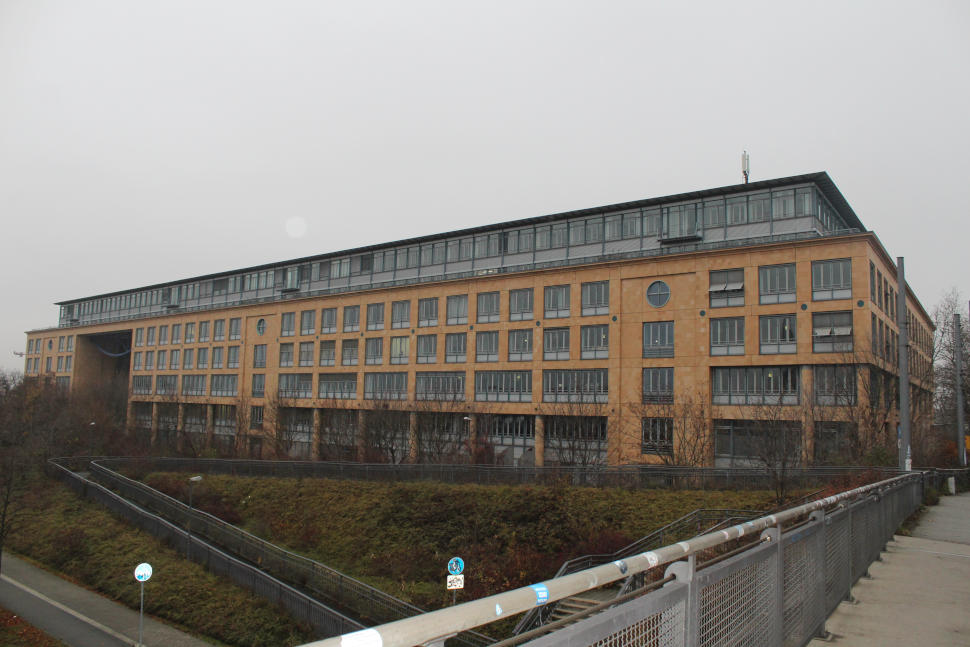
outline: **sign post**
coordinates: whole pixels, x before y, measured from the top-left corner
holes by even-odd
[[[139,619],[139,637],[138,642],[139,646],[143,646],[143,620],[144,598],[144,583],[149,580],[152,574],[152,568],[150,564],[146,563],[141,563],[134,569],[134,578],[140,583],[141,591],[141,599]]]
[[[462,558],[458,557],[454,557],[448,562],[447,569],[449,574],[446,579],[446,589],[452,591],[453,597],[453,607],[456,603],[456,598],[457,590],[464,588],[464,577],[463,573],[464,565]]]

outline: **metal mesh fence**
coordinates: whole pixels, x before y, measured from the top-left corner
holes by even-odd
[[[196,536],[189,537],[184,530],[129,502],[118,495],[95,483],[90,482],[60,466],[54,465],[54,473],[74,491],[102,505],[119,517],[161,539],[170,545],[180,550],[188,548],[189,557],[217,574],[228,576],[238,584],[274,602],[285,609],[299,621],[311,626],[320,636],[333,636],[363,628],[360,623],[326,606],[284,583],[233,557],[209,545]]]

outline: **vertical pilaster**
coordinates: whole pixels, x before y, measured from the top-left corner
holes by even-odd
[[[366,410],[361,409],[357,411],[357,428],[356,432],[357,460],[360,462],[364,462],[366,458],[367,441],[366,439],[367,429],[366,431],[367,419]]]
[[[184,449],[185,421],[185,404],[180,402],[178,405],[176,436],[176,448],[179,453]]]
[[[544,415],[536,415],[534,429],[534,443],[535,467],[544,467],[545,442],[544,419]]]
[[[419,444],[417,422],[417,412],[410,412],[408,420],[409,421],[408,432],[408,462],[413,464],[418,462],[419,454]]]
[[[206,424],[205,428],[206,440],[206,447],[210,448],[214,446],[214,405],[208,404],[206,407]]]
[[[318,408],[313,408],[312,412],[312,424],[311,443],[310,458],[313,460],[320,460],[321,424],[321,410]]]
[[[150,444],[153,448],[157,445],[158,429],[159,405],[156,401],[151,403],[152,408],[150,434]]]

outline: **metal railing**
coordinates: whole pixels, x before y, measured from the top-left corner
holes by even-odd
[[[553,577],[556,578],[581,571],[602,564],[612,562],[660,547],[671,541],[685,539],[699,535],[704,531],[712,531],[728,523],[746,521],[761,515],[763,511],[751,510],[711,509],[698,509],[652,532],[633,543],[609,554],[598,554],[581,556],[565,561]],[[534,629],[545,623],[557,606],[555,602],[536,607],[528,612],[515,626],[513,633],[518,634]],[[628,582],[624,584],[624,588],[629,588],[633,585],[632,578],[628,578]],[[618,590],[618,595],[623,591]]]
[[[331,478],[397,482],[427,480],[451,483],[498,484],[549,484],[564,482],[574,485],[600,487],[683,489],[773,489],[777,477],[762,468],[703,468],[655,465],[526,467],[461,464],[381,464],[350,462],[175,458],[105,458],[98,461],[102,466],[113,466],[155,471],[196,471],[215,474],[293,478]],[[831,479],[867,473],[885,477],[899,472],[894,468],[826,467],[806,467],[788,469],[783,477],[787,487],[797,489],[827,484]]]
[[[347,644],[392,647],[437,644],[445,637],[640,574],[659,574],[664,566],[662,586],[525,644],[535,647],[644,644],[683,647],[726,645],[753,645],[801,647],[823,631],[826,617],[850,594],[851,587],[867,570],[901,523],[917,509],[922,501],[923,474],[909,473],[791,508],[684,541],[579,572],[423,615],[310,644],[314,647],[336,647]],[[720,555],[705,563],[698,561],[711,553]],[[755,540],[738,548],[738,542]]]
[[[137,506],[98,484],[92,482],[73,472],[61,462],[70,464],[74,462],[52,459],[47,466],[52,475],[65,483],[78,494],[104,506],[116,515],[161,539],[173,547],[188,551],[189,558],[203,565],[212,572],[229,578],[239,585],[275,603],[290,612],[295,619],[309,625],[321,636],[333,636],[344,632],[362,629],[364,625],[317,601],[283,582],[236,558],[210,545],[195,535],[187,536],[185,530]]]
[[[253,564],[277,578],[322,599],[366,624],[383,623],[424,613],[424,609],[409,603],[325,565],[272,544],[200,510],[193,508],[142,483],[129,479],[106,467],[105,463],[116,465],[125,459],[91,460],[88,467],[94,479],[116,491],[123,497],[138,503],[180,528],[190,528],[192,537],[198,535],[236,556]],[[454,644],[477,647],[493,642],[488,637],[471,633],[453,637]]]

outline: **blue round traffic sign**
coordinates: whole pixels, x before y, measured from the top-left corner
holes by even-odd
[[[458,575],[462,573],[464,569],[464,563],[461,557],[453,557],[448,563],[448,572],[452,575]]]

